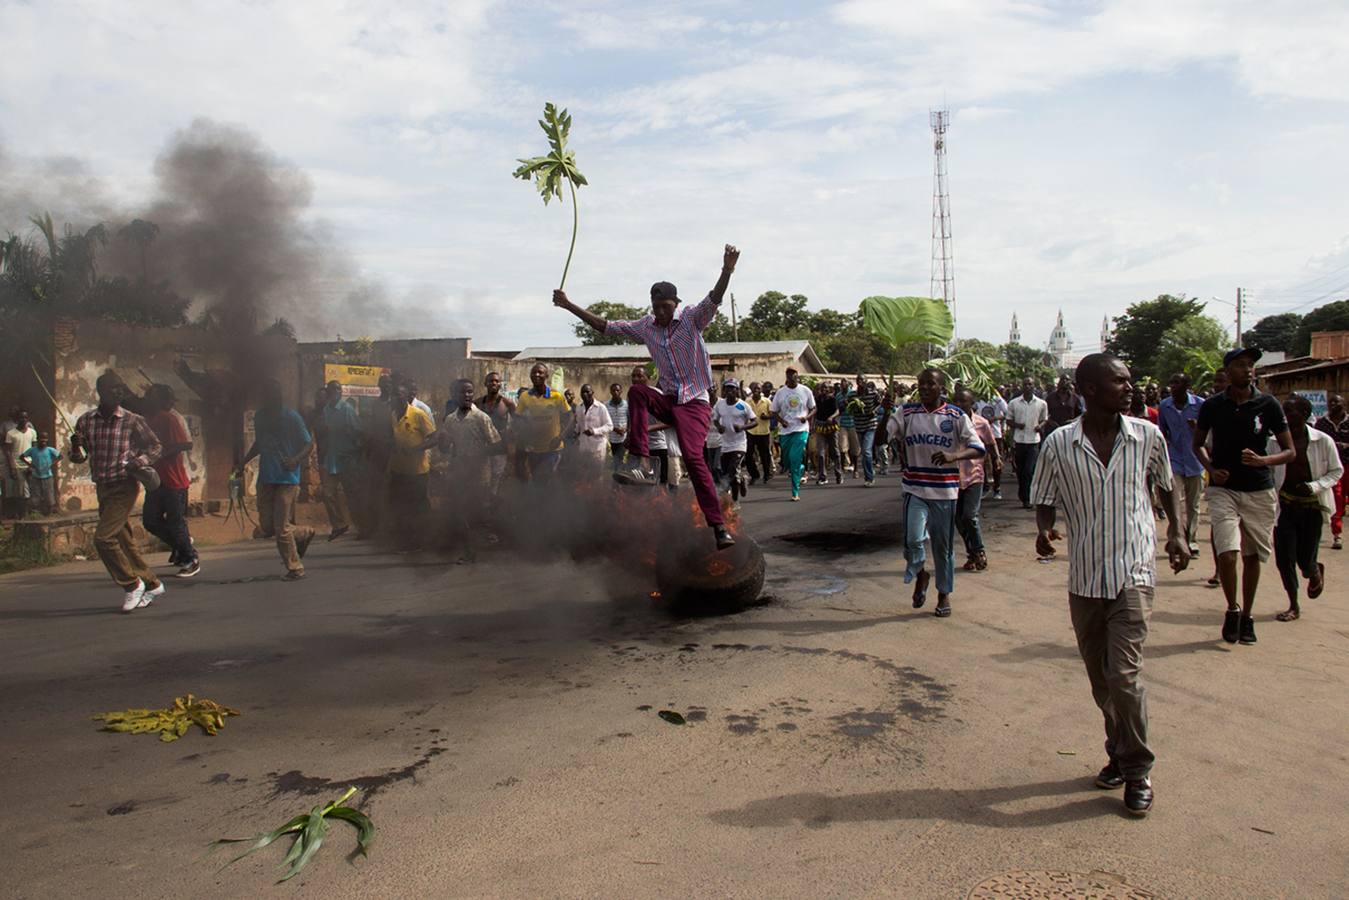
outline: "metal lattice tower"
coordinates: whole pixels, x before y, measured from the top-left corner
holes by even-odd
[[[946,134],[949,126],[949,113],[945,108],[930,112],[930,124],[934,137],[934,171],[933,192],[930,297],[942,299],[947,305],[954,320],[956,311],[955,300],[952,232],[949,195],[947,180]]]

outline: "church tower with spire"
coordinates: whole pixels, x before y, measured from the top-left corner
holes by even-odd
[[[1068,356],[1072,347],[1072,343],[1063,320],[1061,309],[1058,313],[1056,324],[1051,334],[1047,350],[1050,355],[1054,358],[1056,367],[1060,369],[1068,368]]]
[[[1101,330],[1100,345],[1101,352],[1105,352],[1108,344],[1112,336],[1112,332],[1110,326],[1109,317],[1107,314],[1103,319]]]
[[[1015,311],[1012,316],[1008,340],[1009,344],[1021,344],[1021,335]]]

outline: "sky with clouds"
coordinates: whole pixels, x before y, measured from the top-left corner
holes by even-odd
[[[865,296],[929,293],[932,164],[928,109],[945,103],[953,116],[948,141],[959,335],[1002,342],[1016,310],[1026,343],[1043,343],[1060,308],[1080,351],[1096,348],[1102,317],[1163,292],[1233,301],[1238,285],[1249,289],[1252,318],[1349,296],[1349,5],[1340,0],[1199,0],[804,2],[525,2],[182,2],[137,8],[99,2],[0,2],[0,144],[8,178],[23,181],[39,199],[55,159],[127,203],[153,190],[153,162],[172,135],[200,116],[243,127],[313,179],[313,213],[342,241],[361,272],[442,327],[485,349],[571,342],[569,317],[549,304],[570,239],[570,208],[541,204],[531,188],[509,177],[517,159],[547,149],[535,122],[546,99],[571,109],[572,145],[591,184],[580,192],[581,229],[567,291],[581,303],[602,298],[642,303],[651,281],[672,279],[687,298],[712,285],[725,241],[744,251],[732,288],[744,306],[765,289],[808,294],[812,306],[851,309]],[[1231,306],[1209,305],[1214,316],[1229,322]]]

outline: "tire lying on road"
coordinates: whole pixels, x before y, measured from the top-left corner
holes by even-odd
[[[663,599],[675,613],[683,615],[717,615],[739,612],[755,604],[763,588],[765,577],[765,561],[761,550],[755,541],[747,536],[739,536],[735,546],[725,551],[717,551],[711,546],[692,549],[662,557],[657,564],[657,584]]]

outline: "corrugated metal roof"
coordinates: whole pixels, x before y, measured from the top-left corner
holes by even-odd
[[[518,361],[533,359],[555,360],[621,361],[647,359],[651,357],[645,346],[637,344],[554,347],[527,347],[513,358]],[[823,371],[823,366],[807,340],[787,340],[783,341],[719,342],[707,344],[709,355],[715,358],[754,356],[788,356],[800,360],[814,371]]]

